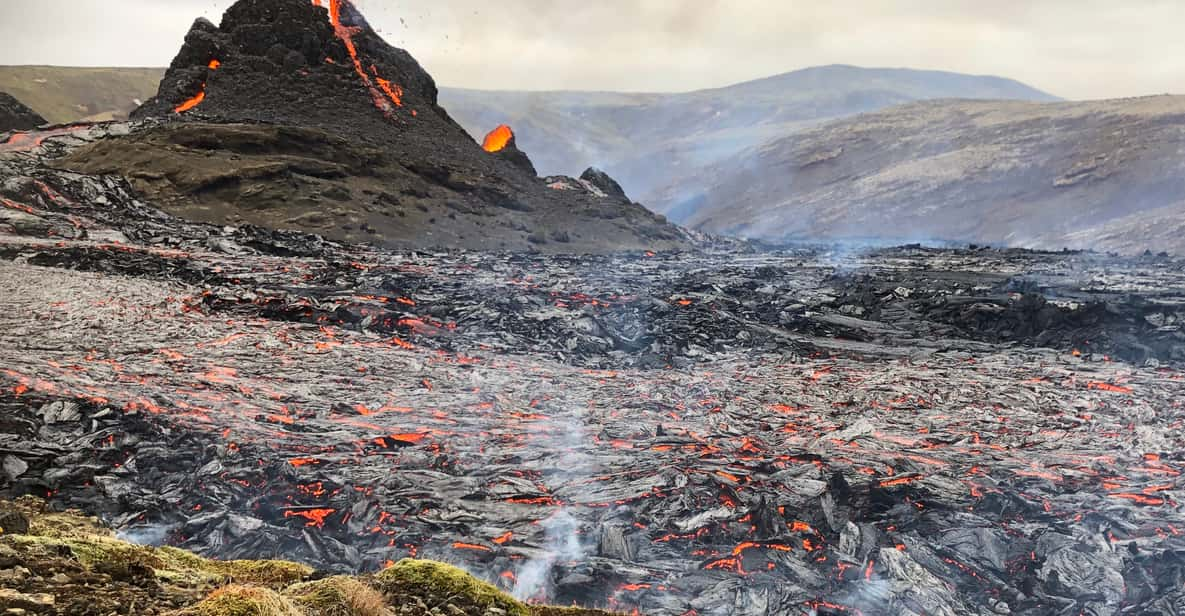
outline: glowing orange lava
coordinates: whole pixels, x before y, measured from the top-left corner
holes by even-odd
[[[323,528],[327,517],[336,513],[336,509],[315,509],[303,511],[285,511],[284,518],[301,517],[307,519],[306,527],[310,527]]]
[[[704,565],[706,570],[723,570],[732,571],[743,576],[752,573],[745,570],[743,564],[744,552],[749,549],[756,548],[786,552],[793,552],[794,548],[789,545],[775,543],[742,542],[733,548],[731,557],[720,559]],[[775,566],[773,562],[766,562],[766,568],[771,570]]]
[[[419,443],[427,437],[427,434],[421,433],[404,433],[402,434],[391,434],[388,438],[401,443],[414,445]]]
[[[392,103],[396,106],[402,106],[402,88],[379,76],[375,65],[370,67],[374,75],[374,81],[370,76],[364,68],[352,37],[361,32],[361,28],[343,25],[341,21],[341,14],[344,0],[327,0],[328,4],[329,19],[339,40],[341,40],[352,60],[355,70],[370,93],[376,107],[388,114],[393,111]],[[313,5],[319,7],[324,6],[322,0],[312,0]],[[379,84],[376,88],[375,81]]]
[[[371,69],[379,86],[396,105],[402,105],[402,101],[403,91],[401,87],[379,76],[374,65],[372,65]]]
[[[462,549],[478,551],[484,551],[489,552],[493,550],[488,547],[480,545],[461,542],[454,542],[452,546],[456,549]]]
[[[203,101],[205,97],[205,92],[204,90],[205,84],[203,84],[203,89],[196,95],[190,99],[184,102],[175,108],[175,113],[182,113],[195,107]]]
[[[1112,493],[1109,497],[1129,500],[1142,505],[1149,505],[1153,506],[1166,504],[1166,500],[1162,498],[1144,495],[1145,494],[1123,493]]]
[[[196,95],[180,104],[175,109],[175,113],[179,114],[194,108],[204,101],[206,94],[206,82],[203,82],[199,91]],[[216,70],[221,66],[221,62],[217,59],[211,59],[207,65],[209,70]]]
[[[514,137],[514,133],[509,126],[504,124],[499,126],[485,136],[482,146],[484,150],[491,153],[500,151],[505,148]]]
[[[1131,388],[1114,385],[1109,383],[1092,381],[1087,384],[1088,389],[1106,391],[1115,393],[1128,394],[1134,393]]]
[[[879,487],[892,487],[912,483],[922,478],[919,476],[906,476],[908,477],[903,477],[885,480],[878,483]]]

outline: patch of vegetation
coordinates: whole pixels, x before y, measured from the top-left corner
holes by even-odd
[[[468,613],[480,614],[492,607],[499,608],[510,616],[531,616],[530,608],[504,593],[491,584],[477,579],[459,568],[442,563],[424,560],[404,559],[386,569],[375,576],[376,586],[393,602],[404,597],[425,597],[453,605]]]
[[[315,570],[299,563],[273,560],[214,561],[177,548],[135,545],[118,539],[97,520],[76,511],[51,512],[40,499],[22,499],[15,502],[0,501],[0,512],[11,512],[28,534],[0,533],[0,557],[37,573],[18,592],[58,596],[61,613],[112,613],[133,605],[137,613],[165,613],[175,616],[391,616],[396,613],[483,616],[492,613],[508,616],[603,616],[606,612],[573,608],[528,606],[456,567],[439,562],[406,559],[373,576],[335,576],[309,581]]]
[[[177,548],[167,546],[154,549],[156,554],[164,563],[162,571],[158,571],[158,575],[166,576],[179,574],[183,577],[212,580],[231,581],[242,584],[249,584],[278,589],[307,578],[313,573],[313,569],[305,565],[287,561],[269,560],[243,560],[221,561],[203,558]]]
[[[200,603],[177,613],[177,616],[304,616],[289,599],[271,590],[256,587],[240,586],[229,586],[216,591]]]
[[[387,613],[385,601],[379,592],[354,578],[343,576],[336,576],[320,580],[293,585],[283,593],[301,607],[308,616],[382,616]]]

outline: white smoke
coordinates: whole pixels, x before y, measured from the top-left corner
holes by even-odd
[[[545,534],[545,554],[529,561],[518,571],[512,595],[521,601],[534,598],[549,599],[552,591],[552,579],[557,563],[580,562],[585,558],[586,551],[580,535],[581,524],[566,508],[561,508],[550,517],[540,522]],[[569,479],[588,476],[592,471],[592,459],[584,449],[587,445],[582,412],[578,410],[565,414],[553,414],[545,429],[552,428],[545,433],[558,435],[547,444],[553,455],[555,468],[560,469]],[[585,408],[578,405],[570,405],[569,408]]]
[[[546,555],[532,560],[525,564],[519,572],[512,594],[516,599],[525,600],[536,597],[550,597],[552,574],[558,562],[578,562],[584,558],[585,550],[579,536],[579,522],[565,510],[561,510],[542,522],[547,538]]]
[[[161,546],[165,544],[167,536],[171,531],[171,527],[163,525],[147,525],[143,526],[130,527],[116,532],[117,538],[123,541],[134,544],[148,546]]]

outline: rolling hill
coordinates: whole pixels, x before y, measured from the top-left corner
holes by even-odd
[[[1129,252],[1147,250],[1185,251],[1185,96],[1162,96],[1107,101],[1040,103],[1008,101],[933,101],[913,103],[805,129],[718,163],[705,171],[703,190],[659,203],[659,209],[683,210],[685,224],[703,230],[771,240],[875,238],[890,241],[952,240],[1021,246],[1091,248]]]
[[[155,94],[159,83],[165,72],[164,68],[92,68],[33,66],[0,66],[0,92],[7,92],[43,116],[51,123],[62,123],[86,119],[103,120],[124,118],[143,101]]]

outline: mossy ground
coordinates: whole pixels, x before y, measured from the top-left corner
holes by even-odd
[[[294,585],[285,590],[284,594],[289,597],[310,616],[384,616],[388,611],[383,596],[372,587],[354,578],[343,576],[337,576],[329,578]]]
[[[530,606],[533,616],[606,616],[606,611],[576,607],[541,606]]]
[[[220,561],[207,559],[176,548],[142,546],[121,541],[98,521],[76,512],[52,512],[34,498],[12,502],[0,501],[0,511],[17,511],[28,519],[28,534],[0,534],[0,569],[6,571],[6,588],[25,594],[47,593],[56,597],[52,615],[221,616],[445,616],[598,616],[606,612],[534,606],[528,606],[458,568],[439,562],[405,559],[377,574],[359,577],[338,576],[315,579],[315,572],[305,565],[284,561]],[[28,574],[11,578],[11,572],[24,569]]]
[[[486,613],[491,608],[498,608],[510,616],[530,616],[530,608],[504,593],[491,584],[477,579],[457,567],[433,561],[405,559],[389,567],[375,576],[376,587],[393,603],[405,603],[408,597],[420,597],[426,593],[431,597],[438,597],[459,608],[467,614],[474,616]]]
[[[217,590],[199,604],[178,612],[177,616],[304,616],[289,599],[269,589],[234,585]]]

